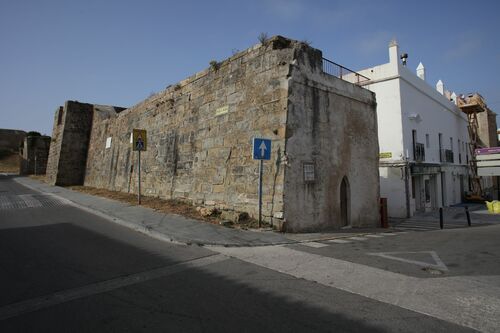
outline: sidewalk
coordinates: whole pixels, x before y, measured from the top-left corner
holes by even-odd
[[[487,211],[485,204],[469,203],[471,204],[462,204],[451,207],[444,207],[443,212],[443,224],[445,229],[467,228],[468,226],[465,206],[468,206],[470,214],[471,222],[471,227],[496,224],[500,224],[500,214],[492,214]],[[415,214],[413,217],[406,219],[389,218],[390,226],[394,229],[400,231],[421,231],[440,230],[440,221],[439,210],[428,212]]]
[[[61,187],[48,185],[39,181],[25,177],[14,177],[14,181],[33,190],[56,196],[70,204],[100,217],[146,234],[158,239],[184,244],[215,245],[233,247],[289,244],[350,237],[354,235],[390,232],[390,230],[378,228],[370,229],[349,229],[336,232],[326,233],[291,234],[281,233],[269,230],[246,230],[234,229],[186,218],[178,215],[162,213],[145,207],[135,206],[101,197],[93,196]]]

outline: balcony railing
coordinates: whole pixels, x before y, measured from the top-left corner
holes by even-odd
[[[357,85],[360,85],[369,81],[369,78],[347,68],[338,64],[327,59],[323,58],[323,72],[330,75],[337,77],[341,79]]]
[[[414,150],[414,160],[417,162],[421,162],[425,161],[425,145],[422,143],[415,143]]]
[[[444,163],[454,163],[454,154],[452,150],[446,149],[441,149],[440,152],[440,161]]]

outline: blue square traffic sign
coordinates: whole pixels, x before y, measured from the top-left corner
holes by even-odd
[[[270,139],[258,138],[254,138],[253,141],[253,159],[260,160],[270,160],[271,154],[271,141]]]

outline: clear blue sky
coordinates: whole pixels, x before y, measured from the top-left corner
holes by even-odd
[[[355,70],[388,62],[387,44],[393,38],[398,39],[401,51],[409,53],[408,66],[414,70],[421,60],[426,68],[427,81],[433,86],[438,79],[444,80],[445,87],[458,93],[480,92],[494,111],[500,113],[500,1],[376,1],[341,1],[287,0],[224,1],[82,0],[74,1],[30,0],[0,0],[0,128],[36,130],[51,136],[54,110],[66,100],[131,107],[148,96],[208,66],[210,60],[222,60],[231,55],[233,50],[242,50],[257,43],[258,34],[265,31],[269,36],[279,34],[295,39],[311,41],[313,47],[321,49],[325,57]]]

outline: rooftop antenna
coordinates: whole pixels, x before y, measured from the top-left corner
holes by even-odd
[[[406,53],[402,53],[400,57],[402,61],[403,66],[406,66],[407,62],[408,54]]]

